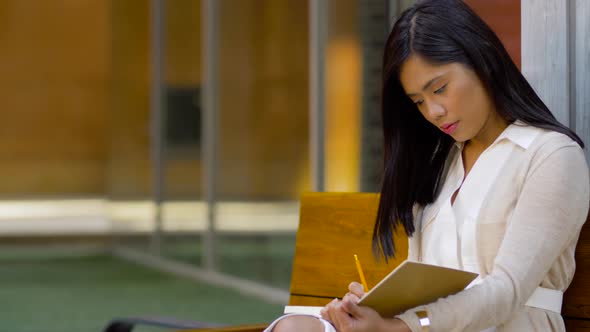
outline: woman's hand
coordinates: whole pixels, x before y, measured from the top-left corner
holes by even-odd
[[[358,332],[397,331],[410,331],[406,324],[400,320],[394,319],[384,319],[374,310],[368,307],[358,306],[357,303],[364,294],[363,286],[358,283],[354,282],[349,285],[350,292],[345,295],[341,301],[335,299],[327,305],[321,312],[321,316],[332,323],[339,332]]]
[[[365,293],[364,287],[359,283],[357,282],[351,282],[348,287],[349,291],[349,293],[351,293],[357,296],[359,299],[363,297]]]

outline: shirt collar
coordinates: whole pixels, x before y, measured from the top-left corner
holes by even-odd
[[[537,135],[538,131],[538,128],[528,125],[520,120],[516,120],[505,129],[499,136],[495,141],[499,141],[503,139],[507,139],[511,141],[519,146],[524,149],[528,149],[531,144]]]

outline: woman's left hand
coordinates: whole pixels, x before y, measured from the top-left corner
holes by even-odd
[[[357,305],[358,297],[351,293],[349,293],[340,301],[336,299],[326,305],[321,311],[321,316],[332,323],[339,332],[373,332],[382,330],[386,323],[386,321],[374,310],[368,307],[360,306]]]

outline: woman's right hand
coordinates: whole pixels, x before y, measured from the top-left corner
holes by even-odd
[[[356,304],[364,295],[364,290],[362,284],[355,282],[351,282],[348,287],[349,291],[342,298],[340,302],[337,298],[333,300],[324,307],[321,312],[322,312],[321,316],[326,319],[332,322],[329,313],[331,310],[341,305],[341,301],[349,301]]]
[[[348,287],[349,291],[350,294],[354,295],[360,299],[361,298],[364,296],[366,290],[364,290],[363,285],[357,282],[351,282]]]

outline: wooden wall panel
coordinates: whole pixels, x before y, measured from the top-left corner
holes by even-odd
[[[149,1],[139,0],[127,0],[125,1],[112,1],[111,21],[112,37],[112,65],[110,69],[112,76],[112,93],[109,114],[109,143],[108,147],[109,161],[107,172],[107,193],[113,198],[122,197],[131,198],[148,196],[151,189],[150,140],[149,133],[150,129],[149,98],[150,61],[149,54],[150,50]]]
[[[118,197],[145,197],[151,190],[149,87],[150,73],[149,2],[142,0],[111,1],[95,0],[61,1],[9,0],[0,2],[0,41],[4,50],[0,54],[0,95],[4,125],[0,131],[0,174],[4,175],[0,195],[68,195],[107,194]],[[308,188],[307,123],[307,55],[307,7],[297,0],[271,1],[251,1],[228,2],[222,6],[221,47],[222,120],[220,124],[221,146],[221,181],[219,191],[226,197],[296,197],[301,190]],[[194,86],[201,84],[200,2],[191,0],[169,0],[166,7],[166,84],[178,86]],[[178,194],[200,191],[200,162],[197,157],[177,154],[167,160],[167,190]]]
[[[299,0],[243,0],[239,1],[221,1],[220,7],[221,17],[220,35],[219,102],[220,110],[219,121],[220,139],[218,192],[225,198],[284,198],[297,199],[299,192],[309,188],[308,149],[308,36],[307,4]]]
[[[307,69],[307,7],[297,0],[268,1],[250,0],[221,2],[219,93],[220,98],[219,145],[219,194],[226,198],[284,197],[295,198],[307,182]],[[108,178],[109,195],[116,197],[149,196],[151,185],[149,122],[149,89],[150,69],[149,46],[149,6],[144,0],[113,1],[113,18],[112,102]],[[166,35],[165,68],[166,85],[174,86],[197,86],[201,84],[200,5],[198,1],[172,0],[167,2],[165,30]],[[171,151],[165,163],[165,190],[168,197],[193,197],[201,191],[201,162],[197,150]]]
[[[0,130],[0,172],[2,179],[0,195],[5,196],[95,194],[104,192],[104,167],[106,160],[106,115],[109,91],[109,65],[110,41],[108,16],[110,11],[109,2],[100,0],[58,1],[6,0],[0,2],[0,41],[2,48],[0,55],[0,103],[3,124]]]
[[[166,35],[165,70],[166,73],[165,78],[166,82],[175,85],[193,85],[202,83],[201,60],[200,62],[202,48],[201,41],[201,1],[191,0],[166,0],[166,24],[165,31]]]

